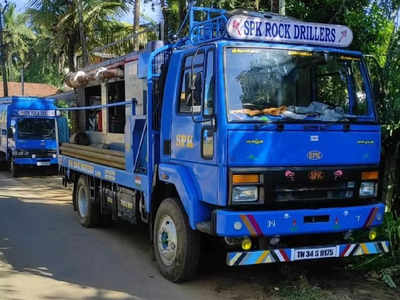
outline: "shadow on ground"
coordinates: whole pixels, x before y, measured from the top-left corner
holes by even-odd
[[[20,178],[16,180],[5,177],[0,179],[0,260],[7,268],[0,269],[0,294],[8,295],[9,299],[18,294],[21,285],[12,284],[20,274],[26,274],[26,285],[34,278],[43,278],[50,281],[43,283],[33,283],[45,290],[52,289],[43,299],[77,299],[78,294],[80,299],[235,299],[335,299],[400,299],[397,291],[387,289],[380,283],[366,281],[362,274],[346,271],[343,261],[309,262],[292,264],[270,265],[236,268],[229,268],[224,265],[224,258],[217,251],[210,249],[203,257],[198,278],[194,281],[178,285],[169,282],[160,275],[151,254],[151,248],[146,227],[120,223],[106,229],[86,229],[80,226],[71,205],[70,190],[60,188],[61,181],[58,177],[50,178]],[[60,282],[64,287],[57,287]],[[77,289],[76,295],[71,292]]]

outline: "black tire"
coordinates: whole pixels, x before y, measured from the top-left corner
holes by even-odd
[[[12,158],[11,156],[10,163],[10,172],[12,177],[18,177],[19,175],[19,166],[15,165],[14,160],[13,156]]]
[[[196,275],[198,267],[200,255],[200,238],[199,233],[191,229],[186,215],[178,202],[180,200],[173,198],[166,198],[160,205],[157,211],[154,224],[153,246],[155,257],[162,275],[172,282],[183,282],[191,279]],[[161,225],[168,217],[172,220],[176,229],[176,255],[170,264],[166,264],[161,257],[160,248],[164,246],[160,242],[159,237],[162,232]]]
[[[77,187],[75,190],[75,195],[77,211],[79,219],[81,225],[88,228],[93,227],[99,225],[99,207],[94,203],[90,200],[90,193],[87,176],[81,175],[77,182]],[[87,200],[87,206],[85,210],[84,204]],[[82,201],[80,206],[80,200]]]

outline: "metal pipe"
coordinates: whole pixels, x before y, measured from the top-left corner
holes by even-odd
[[[113,162],[125,165],[125,158],[112,156],[112,155],[103,154],[89,151],[80,150],[76,149],[72,149],[61,146],[60,149],[62,154],[63,153],[72,153],[76,156],[81,156],[92,157],[96,159]]]
[[[76,153],[68,151],[62,151],[62,155],[66,155],[72,157],[85,160],[91,162],[101,164],[107,166],[114,167],[120,169],[125,170],[125,165],[115,162],[104,160],[92,157],[93,156],[77,155]]]
[[[110,155],[124,158],[125,157],[124,152],[116,151],[114,150],[97,148],[90,146],[81,145],[75,144],[63,143],[62,146],[65,149],[71,148],[71,151],[77,149],[85,151],[93,152],[97,153],[106,154]]]

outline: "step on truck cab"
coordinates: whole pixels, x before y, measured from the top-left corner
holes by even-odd
[[[244,11],[229,12],[217,9],[190,7],[190,35],[168,45],[126,56],[117,67],[124,74],[126,95],[132,86],[134,97],[127,96],[118,103],[103,103],[99,106],[106,114],[118,105],[126,105],[126,118],[121,151],[101,150],[92,146],[62,145],[59,160],[67,182],[74,183],[74,205],[84,226],[98,225],[101,221],[120,218],[148,224],[157,262],[162,274],[171,281],[180,281],[193,277],[198,265],[202,235],[210,235],[224,242],[227,265],[234,266],[353,256],[388,252],[389,242],[376,239],[376,227],[382,224],[385,207],[379,196],[379,167],[381,136],[370,79],[362,53],[343,49],[351,44],[352,31],[343,25],[308,23],[277,15]],[[108,72],[116,74],[114,60]],[[83,151],[80,155],[72,151],[74,147]],[[203,16],[200,21],[195,17],[199,14]]]
[[[13,176],[17,176],[21,168],[26,167],[47,167],[56,166],[58,162],[56,155],[57,144],[56,139],[56,131],[59,127],[63,132],[59,138],[65,138],[67,129],[68,131],[66,120],[58,115],[53,99],[32,97],[13,97],[0,98],[0,162],[7,163]]]

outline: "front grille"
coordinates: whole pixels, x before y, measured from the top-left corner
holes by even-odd
[[[18,157],[20,157],[31,158],[33,154],[36,155],[36,158],[52,158],[53,154],[57,154],[55,150],[39,149],[32,149],[30,150],[19,150],[21,151],[29,153],[28,155],[24,154],[22,155],[18,155]]]
[[[272,191],[272,196],[275,202],[299,201],[317,201],[336,200],[351,199],[355,194],[355,186],[354,182],[348,181],[350,182],[331,182],[316,184],[277,184],[273,186]]]
[[[326,167],[279,167],[257,168],[230,168],[230,184],[229,188],[231,192],[233,187],[232,178],[232,174],[260,174],[261,177],[259,193],[262,200],[254,204],[239,204],[232,203],[232,194],[229,195],[229,202],[231,207],[239,210],[243,209],[270,210],[295,209],[329,207],[341,207],[363,205],[374,203],[380,198],[380,188],[378,188],[378,197],[364,198],[359,198],[359,192],[362,172],[377,170],[377,166],[343,166],[333,167],[330,166]]]

